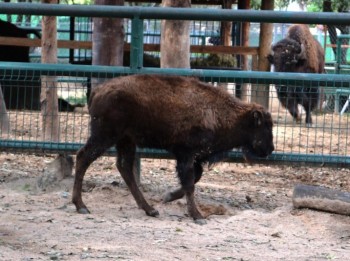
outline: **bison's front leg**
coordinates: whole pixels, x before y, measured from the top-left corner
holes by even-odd
[[[306,127],[312,127],[312,119],[311,112],[310,110],[306,110],[306,120],[305,118]]]
[[[306,90],[304,95],[302,104],[305,110],[306,114],[305,122],[307,127],[312,127],[312,119],[311,112],[317,107],[318,99],[318,89],[314,90],[314,88],[310,88],[310,90],[308,89]]]
[[[183,188],[181,187],[179,188],[174,190],[166,193],[163,199],[163,202],[166,203],[179,199],[185,196],[185,192]],[[193,164],[195,179],[194,183],[196,184],[201,178],[203,172],[203,168],[201,162],[197,161]]]
[[[295,97],[292,98],[294,99],[291,99],[288,101],[287,108],[290,113],[296,122],[300,123],[301,121],[301,116],[299,112],[298,105],[298,104]]]
[[[194,200],[195,180],[195,174],[193,160],[185,159],[182,156],[181,158],[177,158],[177,168],[178,176],[180,180],[182,188],[181,189],[185,192],[187,203],[188,212],[190,216],[194,219],[195,223],[200,224],[205,224],[206,222],[203,216],[202,215],[199,211],[196,205]]]
[[[138,206],[144,210],[148,216],[156,217],[159,216],[159,212],[148,204],[138,186],[135,177],[133,170],[134,160],[135,160],[136,146],[134,143],[127,138],[118,143],[116,148],[118,154],[117,163],[117,167],[122,177],[127,185],[135,200]]]

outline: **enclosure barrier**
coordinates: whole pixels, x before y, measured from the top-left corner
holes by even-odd
[[[225,21],[277,22],[331,24],[349,24],[350,14],[316,13],[283,12],[269,11],[217,10],[182,8],[155,8],[96,6],[78,6],[0,3],[0,12],[6,14],[21,14],[108,17],[120,17],[132,19],[131,61],[131,67],[84,66],[61,64],[42,64],[10,63],[0,62],[0,81],[25,82],[39,79],[43,75],[62,77],[70,84],[61,88],[69,89],[84,90],[83,82],[92,77],[105,79],[118,76],[138,73],[153,74],[171,74],[197,77],[208,82],[230,85],[246,83],[260,85],[271,85],[271,90],[269,94],[275,123],[274,132],[276,151],[266,159],[255,159],[259,162],[291,162],[335,166],[350,166],[349,147],[349,117],[345,115],[341,117],[336,113],[319,113],[314,116],[315,128],[306,128],[303,123],[293,123],[284,109],[280,107],[273,93],[273,85],[282,85],[312,87],[319,86],[324,87],[333,92],[337,88],[350,88],[350,75],[338,74],[300,74],[215,70],[163,69],[142,67],[143,39],[143,19],[150,18],[180,20],[186,19],[190,20],[199,19]],[[60,142],[45,142],[41,140],[40,113],[26,110],[9,110],[11,124],[17,127],[11,130],[9,135],[2,133],[0,144],[1,150],[59,153],[74,153],[85,142],[88,135],[88,115],[84,113],[60,112],[61,131]],[[172,157],[166,151],[150,149],[138,149],[138,153],[141,157],[162,158]],[[237,151],[227,152],[228,161],[241,162],[241,153]],[[111,149],[108,154],[115,152]]]
[[[75,5],[47,4],[17,3],[18,4],[4,3],[0,3],[0,12],[4,14],[28,14],[37,15],[60,16],[99,17],[131,18],[146,19],[152,18],[156,19],[179,20],[196,20],[219,21],[261,22],[264,23],[294,23],[317,24],[349,25],[350,13],[342,13],[341,14],[327,12],[317,13],[293,12],[280,11],[252,10],[207,9],[203,8],[171,8],[165,7],[161,8],[147,7],[114,6],[92,5]]]
[[[320,85],[347,88],[350,88],[350,75],[308,74],[275,73],[238,71],[234,73],[230,71],[204,70],[172,69],[146,68],[140,68],[137,73],[152,74],[166,74],[190,76],[195,76],[205,81],[216,82],[229,82],[263,84],[287,84],[290,86],[305,86]],[[13,79],[22,79],[26,77],[30,79],[36,78],[42,75],[74,77],[85,77],[110,78],[122,75],[126,75],[134,73],[134,69],[123,67],[67,65],[59,64],[39,64],[17,63],[6,63],[0,63],[0,75],[11,75]],[[84,126],[78,126],[84,121],[81,121],[81,115],[74,113],[76,128],[81,127],[85,133],[84,136],[77,130],[73,139],[69,139],[63,140],[59,143],[41,141],[39,134],[34,135],[34,140],[23,139],[19,140],[4,139],[0,140],[0,147],[4,150],[23,150],[35,152],[57,152],[75,153],[78,148],[84,143],[87,136],[87,129],[88,119],[85,119]],[[343,166],[350,165],[350,159],[347,155],[348,140],[344,145],[343,151],[338,151],[338,155],[323,155],[317,151],[310,154],[292,151],[294,153],[289,153],[284,149],[278,150],[266,159],[256,159],[260,162],[306,162],[315,164],[319,164]],[[156,158],[167,158],[172,157],[167,152],[151,149],[141,149],[137,151],[141,157]],[[325,128],[324,123],[327,119],[320,119],[322,126],[311,129],[315,140],[320,140],[325,139],[324,134]],[[288,126],[283,123],[275,125],[275,129],[279,129],[283,132],[287,128],[295,128],[294,131],[309,130],[301,125],[292,126]],[[228,161],[240,161],[241,157],[241,153],[237,151],[228,152]],[[345,118],[345,128],[334,129],[332,133],[343,132],[341,135],[348,136],[348,129],[349,123],[348,118]],[[284,137],[276,142],[276,147],[285,145]],[[68,131],[64,130],[61,136],[62,140]],[[20,118],[16,112],[17,119],[23,120],[29,115]],[[63,118],[71,113],[64,113]],[[331,132],[333,127],[328,127]],[[312,142],[309,144],[303,144],[308,147]],[[107,153],[115,153],[112,150]]]

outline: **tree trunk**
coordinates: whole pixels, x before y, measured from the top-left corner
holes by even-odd
[[[249,41],[250,23],[248,22],[242,22],[242,33],[241,46],[246,47],[250,46],[249,45]],[[241,90],[240,97],[243,101],[248,102],[248,94],[249,84],[242,84]],[[246,55],[241,55],[241,67],[243,71],[247,71],[248,69],[248,56]],[[241,0],[238,4],[238,9],[241,9],[246,10],[250,9],[250,0],[244,0],[246,1]]]
[[[43,127],[43,140],[50,141],[59,141],[59,126],[58,103],[57,88],[56,77],[50,76],[42,76],[41,79],[42,83],[41,90],[41,108]],[[42,21],[42,63],[57,63],[57,22],[55,16],[43,16]],[[42,0],[42,4],[57,4],[57,0]]]
[[[337,37],[336,29],[335,25],[327,25],[327,30],[329,34],[331,44],[333,45],[332,49],[335,56],[336,58],[336,46],[335,48]],[[325,0],[327,1],[323,1],[323,12],[333,12],[332,3],[332,1]]]
[[[161,54],[160,65],[161,63],[161,68],[190,68],[190,27],[189,29],[190,23],[189,21],[172,20],[163,20],[161,23],[161,44],[160,48]],[[191,0],[162,0],[162,7],[191,7]]]
[[[259,49],[258,54],[259,58],[258,65],[258,71],[270,71],[270,65],[267,59],[267,57],[270,51],[270,46],[272,41],[273,25],[272,23],[261,23],[260,29],[259,44]],[[270,91],[269,85],[254,85],[252,88],[252,101],[256,102],[262,105],[268,110],[269,104],[269,89]],[[274,10],[274,1],[266,0],[262,0],[261,10]]]
[[[8,134],[10,129],[10,126],[8,114],[6,109],[6,105],[4,99],[1,87],[1,84],[0,87],[0,134],[1,134],[0,136],[4,137],[4,134]]]
[[[222,45],[227,46],[231,46],[232,34],[231,36],[232,28],[232,22],[224,21],[221,22],[220,36]],[[233,1],[231,0],[225,0],[222,5],[222,9],[231,9],[232,7]]]
[[[225,21],[221,21],[220,35],[220,39],[221,45],[226,46],[232,46],[232,22]],[[222,4],[222,9],[232,9],[232,0],[224,0]],[[223,82],[224,83],[220,83],[219,86],[226,89],[227,90],[229,90],[229,85],[231,84],[227,83]],[[237,90],[241,89],[240,88],[240,85],[236,84],[235,87],[235,91],[237,96]],[[225,54],[225,56],[234,56],[230,54],[229,54]]]
[[[333,46],[332,49],[335,56],[336,58],[337,56],[337,49],[336,45],[337,41],[337,35],[336,28],[340,29],[341,34],[349,34],[350,30],[350,26],[338,25],[327,25],[327,29],[330,37],[330,41]],[[341,57],[340,64],[345,65],[343,64],[347,64],[347,53],[348,47],[343,47],[345,48],[341,48],[340,53],[341,51]],[[334,12],[332,6],[332,1],[326,0],[323,3],[323,12]],[[349,45],[349,39],[342,39],[341,44],[345,46]],[[345,10],[339,9],[341,10],[336,10],[340,13],[341,12],[347,12],[346,7],[346,5],[344,5]]]
[[[93,65],[121,66],[123,65],[124,34],[123,18],[93,18],[93,31],[92,40],[93,44],[92,55],[93,55],[92,62]],[[95,5],[124,5],[124,0],[95,0]],[[94,83],[103,82],[104,79],[98,79],[98,81]]]

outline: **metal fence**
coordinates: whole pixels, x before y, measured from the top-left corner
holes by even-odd
[[[304,122],[294,122],[291,116],[279,103],[274,85],[301,86],[317,86],[323,89],[325,93],[324,97],[335,97],[338,90],[350,90],[350,75],[344,74],[298,74],[243,71],[172,69],[146,68],[142,67],[142,49],[144,34],[142,27],[134,26],[132,31],[131,46],[131,67],[84,66],[78,65],[56,64],[16,63],[0,62],[0,82],[4,96],[8,97],[8,104],[9,128],[1,130],[0,145],[1,150],[41,152],[47,152],[54,153],[58,152],[73,153],[85,142],[89,134],[89,116],[84,108],[77,108],[73,111],[69,111],[74,106],[85,102],[86,84],[91,77],[105,79],[123,75],[142,73],[173,74],[198,77],[204,81],[227,87],[230,91],[234,91],[237,84],[248,84],[248,97],[242,97],[250,102],[251,96],[251,86],[258,86],[257,91],[254,95],[265,95],[262,91],[267,89],[269,99],[269,108],[274,118],[274,139],[276,151],[269,157],[258,162],[270,162],[289,163],[293,162],[342,166],[350,165],[349,150],[350,146],[349,133],[350,118],[347,112],[339,113],[343,107],[338,98],[333,101],[340,103],[331,111],[325,111],[320,108],[313,115],[314,124],[312,128],[307,128]],[[344,24],[349,23],[350,15],[338,16],[334,14],[322,14],[298,13],[292,15],[286,12],[269,12],[218,10],[190,9],[122,7],[84,6],[57,6],[29,4],[0,4],[0,12],[7,13],[28,13],[42,15],[63,15],[128,17],[134,24],[143,23],[143,18],[170,19],[199,19],[232,21],[321,23]],[[60,131],[60,142],[47,142],[42,139],[42,118],[39,108],[36,104],[40,105],[38,91],[41,85],[43,75],[55,76],[59,95],[62,99],[61,109],[59,113]],[[163,151],[150,148],[138,150],[140,157],[167,158],[172,156]],[[241,161],[241,151],[230,151],[227,156],[229,161]]]

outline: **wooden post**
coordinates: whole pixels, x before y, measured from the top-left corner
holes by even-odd
[[[232,37],[231,38],[232,26],[232,22],[224,21],[221,22],[220,36],[222,45],[226,46],[230,46],[232,45],[231,41]],[[232,7],[233,1],[231,0],[224,0],[222,5],[222,9],[231,9]]]
[[[41,87],[41,109],[43,128],[43,140],[50,141],[59,141],[59,126],[58,103],[56,77],[50,76],[42,76],[41,79],[42,84]],[[42,37],[41,41],[42,45],[42,63],[57,63],[57,24],[55,16],[43,16],[42,21]],[[42,4],[57,4],[57,0],[42,0]]]
[[[161,68],[190,68],[190,21],[170,20],[162,20],[161,25],[161,44],[160,48],[161,54],[160,65],[161,63]],[[191,7],[191,1],[189,0],[162,0],[162,7]]]
[[[267,55],[269,54],[270,48],[272,42],[273,24],[271,23],[261,23],[260,28],[259,47],[258,56],[259,54],[258,69],[260,71],[270,71],[270,65],[267,59]],[[256,102],[262,105],[268,109],[269,107],[269,92],[270,90],[269,85],[252,85],[252,101]],[[274,10],[274,1],[266,0],[262,0],[261,10]]]
[[[3,138],[4,136],[4,134],[8,134],[10,131],[10,126],[9,119],[4,98],[1,87],[1,84],[0,86],[0,133]]]
[[[220,36],[221,41],[221,45],[226,46],[232,46],[232,22],[225,21],[221,21]],[[231,0],[224,0],[222,4],[222,9],[231,9],[232,7],[233,1]],[[229,84],[224,82],[225,83],[220,83],[220,86],[228,90],[229,86]],[[237,84],[236,86],[236,91],[237,89]],[[232,54],[227,54],[230,55]]]
[[[242,22],[242,29],[241,46],[246,47],[250,46],[249,45],[249,44],[250,22]],[[248,88],[249,84],[242,84],[241,91],[241,99],[246,102],[250,101],[249,100],[248,93]],[[238,9],[241,9],[246,10],[250,9],[250,0],[240,0],[238,3]],[[246,54],[242,54],[244,55],[241,55],[242,70],[247,71],[248,69],[248,57]]]
[[[124,32],[123,18],[102,18],[96,17],[93,18],[92,51],[92,64],[94,65],[123,66]],[[110,5],[114,6],[119,5],[124,5],[124,0],[95,0],[95,5]],[[103,79],[98,79],[94,78],[92,82],[92,88],[105,80]]]

